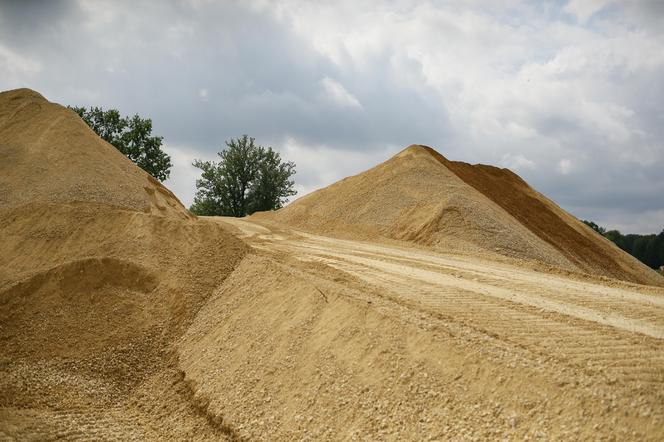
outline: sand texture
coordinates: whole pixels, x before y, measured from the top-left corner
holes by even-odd
[[[350,239],[374,239],[388,238],[408,241],[441,251],[492,254],[539,263],[565,270],[615,278],[638,283],[662,285],[664,280],[653,271],[589,228],[532,188],[511,171],[490,166],[449,161],[433,149],[425,146],[412,145],[387,161],[361,174],[347,178],[303,197],[277,212],[254,215],[257,219],[269,220],[312,232]]]
[[[227,233],[220,225],[195,219],[168,190],[95,135],[74,113],[45,99],[29,89],[0,93],[0,440],[86,439],[91,440],[181,440],[225,438],[222,427],[211,424],[191,399],[191,393],[177,365],[173,344],[215,287],[222,282],[247,251],[242,241]]]
[[[373,169],[303,197],[281,211],[241,219],[191,216],[173,194],[96,136],[75,114],[32,91],[25,89],[0,93],[0,441],[93,440],[419,441],[424,440],[664,440],[664,290],[661,278],[615,248],[507,170],[450,162],[427,147],[413,146]]]

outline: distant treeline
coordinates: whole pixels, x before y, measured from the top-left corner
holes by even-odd
[[[664,230],[658,234],[649,234],[645,235],[635,234],[628,234],[624,235],[617,230],[610,230],[608,231],[604,228],[591,221],[584,220],[583,222],[594,230],[613,242],[620,248],[638,259],[645,264],[654,269],[658,269],[664,265]]]

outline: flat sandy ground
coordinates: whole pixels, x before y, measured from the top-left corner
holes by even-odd
[[[410,394],[425,385],[432,397],[423,400],[424,408],[402,411],[403,426],[378,422],[375,428],[360,427],[361,432],[379,438],[416,437],[416,430],[433,438],[466,437],[567,438],[664,439],[664,289],[604,280],[545,273],[503,262],[499,263],[468,256],[446,254],[413,247],[336,239],[283,229],[245,219],[216,218],[231,227],[253,247],[256,255],[314,284],[322,302],[332,306],[338,298],[402,322],[406,320],[421,332],[401,349],[397,338],[383,348],[385,358],[418,360],[421,373],[432,375],[427,382],[403,368],[414,384],[407,390],[393,388],[394,396],[406,401],[419,402]],[[389,395],[391,381],[379,374],[389,369],[372,366],[374,361],[362,352],[372,353],[370,344],[347,357],[359,361],[365,376],[376,376],[378,397]],[[353,380],[361,376],[353,362],[337,362]],[[294,429],[281,430],[275,426],[273,436],[303,436]],[[244,428],[253,425],[238,415],[229,421]],[[446,358],[437,376],[436,358]],[[368,318],[364,327],[363,334],[372,335]],[[305,357],[304,350],[294,349],[293,357]],[[423,419],[416,427],[409,424],[409,419]],[[348,405],[358,407],[349,396]],[[386,335],[400,329],[385,329]],[[341,353],[344,345],[335,344]],[[473,419],[472,406],[478,411]],[[323,338],[310,338],[319,343]]]

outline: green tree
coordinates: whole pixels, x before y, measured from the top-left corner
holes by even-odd
[[[250,212],[274,210],[282,207],[287,200],[287,198],[296,194],[293,188],[294,182],[291,178],[295,172],[295,165],[291,162],[282,162],[279,153],[268,147],[269,148],[259,150],[259,157],[257,175],[250,190],[249,197],[250,204],[249,208]]]
[[[612,230],[605,232],[603,235],[610,240],[618,245],[619,247],[624,249],[624,244],[623,235],[617,230]]]
[[[122,117],[117,109],[104,110],[98,107],[68,107],[81,117],[85,123],[103,139],[115,147],[137,165],[157,179],[163,181],[169,177],[171,165],[170,156],[161,149],[163,137],[157,136],[152,136],[152,119],[144,119],[137,115],[130,117]]]
[[[255,139],[245,135],[239,138],[232,138],[226,142],[226,148],[217,154],[220,158],[219,162],[195,160],[193,165],[202,171],[201,178],[196,181],[197,192],[190,210],[197,215],[214,215],[242,217],[257,211],[275,210],[283,206],[287,198],[297,193],[293,190],[294,182],[291,178],[295,172],[295,163],[282,161],[279,154],[270,147],[266,148],[255,143]]]
[[[593,222],[584,220],[584,223],[614,243],[620,248],[633,256],[651,268],[657,269],[664,264],[664,230],[659,234],[648,234],[644,235],[638,234],[623,234],[617,230],[607,230]]]
[[[582,221],[582,222],[598,233],[602,235],[605,235],[606,231],[603,227],[598,226],[597,224],[591,221],[585,220]]]

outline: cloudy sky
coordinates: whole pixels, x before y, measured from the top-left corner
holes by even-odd
[[[167,185],[188,205],[192,200],[197,172],[191,165],[193,158],[214,159],[226,139],[246,133],[297,163],[297,184],[300,195],[377,164],[411,143],[431,145],[450,159],[508,167],[573,214],[625,232],[660,232],[664,224],[664,1],[616,1],[606,0],[530,1],[505,0],[429,1],[392,0],[319,2],[300,0],[184,1],[0,1],[0,90],[27,86],[62,104],[114,107],[124,113],[153,118],[154,132],[163,136],[174,165]]]

